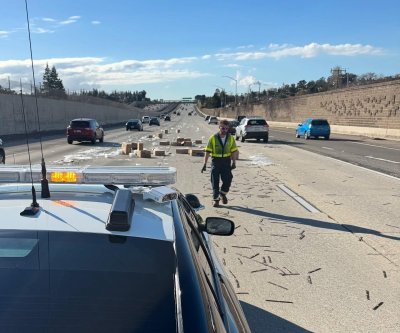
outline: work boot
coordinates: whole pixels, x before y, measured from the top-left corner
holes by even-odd
[[[229,203],[228,202],[228,200],[225,194],[221,193],[220,195],[222,199],[222,203],[225,204]]]
[[[213,203],[213,207],[219,207],[219,200],[214,200]]]

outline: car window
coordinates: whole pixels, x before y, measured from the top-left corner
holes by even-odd
[[[312,120],[311,123],[312,125],[319,126],[327,126],[329,125],[327,121],[325,120]]]
[[[6,325],[12,332],[28,332],[24,318],[32,325],[32,333],[40,326],[42,331],[94,332],[107,330],[112,333],[117,326],[119,331],[132,331],[132,327],[136,327],[141,332],[174,332],[176,327],[174,277],[176,267],[174,246],[168,242],[137,238],[73,232],[45,231],[38,232],[20,231],[0,231],[0,292],[2,296],[2,309],[11,309],[2,320],[2,328]],[[145,252],[147,260],[142,259]]]
[[[89,128],[90,126],[90,122],[88,121],[72,121],[70,125],[72,129],[73,128]]]
[[[265,125],[266,123],[267,122],[263,119],[251,119],[248,121],[248,125]]]

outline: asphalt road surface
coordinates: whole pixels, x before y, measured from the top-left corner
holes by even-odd
[[[400,332],[400,179],[398,178],[400,157],[398,143],[332,135],[332,141],[295,139],[293,131],[271,128],[270,143],[238,142],[240,154],[227,206],[213,209],[211,202],[210,167],[202,174],[203,157],[176,154],[176,147],[158,145],[160,140],[149,136],[167,128],[170,132],[163,137],[171,141],[178,136],[203,140],[203,148],[208,137],[217,130],[217,125],[209,125],[199,116],[189,116],[188,112],[193,106],[187,106],[178,117],[173,115],[171,122],[162,121],[160,128],[146,125],[143,132],[126,132],[123,123],[120,128],[106,131],[105,142],[101,144],[79,143],[68,145],[64,136],[44,138],[43,147],[47,164],[110,165],[167,165],[176,167],[179,172],[176,187],[184,193],[195,193],[206,207],[202,212],[202,216],[223,216],[235,221],[236,229],[233,237],[213,237],[215,248],[240,300],[253,332]],[[120,144],[125,141],[135,141],[141,139],[147,149],[161,148],[166,150],[166,156],[147,159],[126,156],[119,153]],[[28,157],[25,145],[7,143],[7,163],[28,163]],[[36,141],[30,146],[32,162],[40,162],[39,145]]]

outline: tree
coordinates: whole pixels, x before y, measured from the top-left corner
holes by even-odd
[[[55,66],[53,66],[50,71],[48,64],[46,64],[46,67],[43,75],[43,79],[42,92],[43,93],[50,96],[65,96],[65,89],[63,85],[62,81],[59,77],[57,72]]]

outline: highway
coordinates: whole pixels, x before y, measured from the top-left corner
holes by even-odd
[[[146,125],[143,132],[125,131],[124,124],[106,132],[105,142],[100,144],[81,143],[67,144],[65,135],[43,137],[43,148],[47,164],[70,165],[167,165],[176,167],[178,172],[177,188],[183,192],[196,194],[205,206],[201,216],[221,216],[232,219],[237,227],[232,237],[213,237],[213,244],[239,298],[253,332],[400,332],[400,159],[399,142],[374,140],[333,134],[330,141],[295,139],[293,129],[271,128],[270,143],[251,141],[238,144],[240,155],[227,205],[221,208],[212,208],[211,203],[210,166],[202,175],[203,158],[176,153],[176,147],[159,145],[160,140],[150,136],[168,129],[169,134],[164,134],[164,138],[173,141],[177,136],[203,140],[203,148],[208,137],[217,131],[217,125],[209,125],[198,115],[188,116],[192,106],[187,106],[180,117],[173,115],[171,122],[162,121],[160,127]],[[121,142],[140,140],[147,149],[166,149],[166,156],[147,159],[126,156],[119,153]],[[28,162],[26,146],[20,142],[7,142],[7,164]],[[34,163],[40,162],[39,145],[36,141],[30,145],[31,158]]]
[[[400,141],[382,140],[376,140],[369,138],[336,134],[332,134],[330,140],[316,139],[305,140],[304,138],[295,138],[293,129],[273,128],[271,131],[272,138],[271,143],[275,143],[291,145],[302,149],[338,159],[360,166],[400,178]]]

